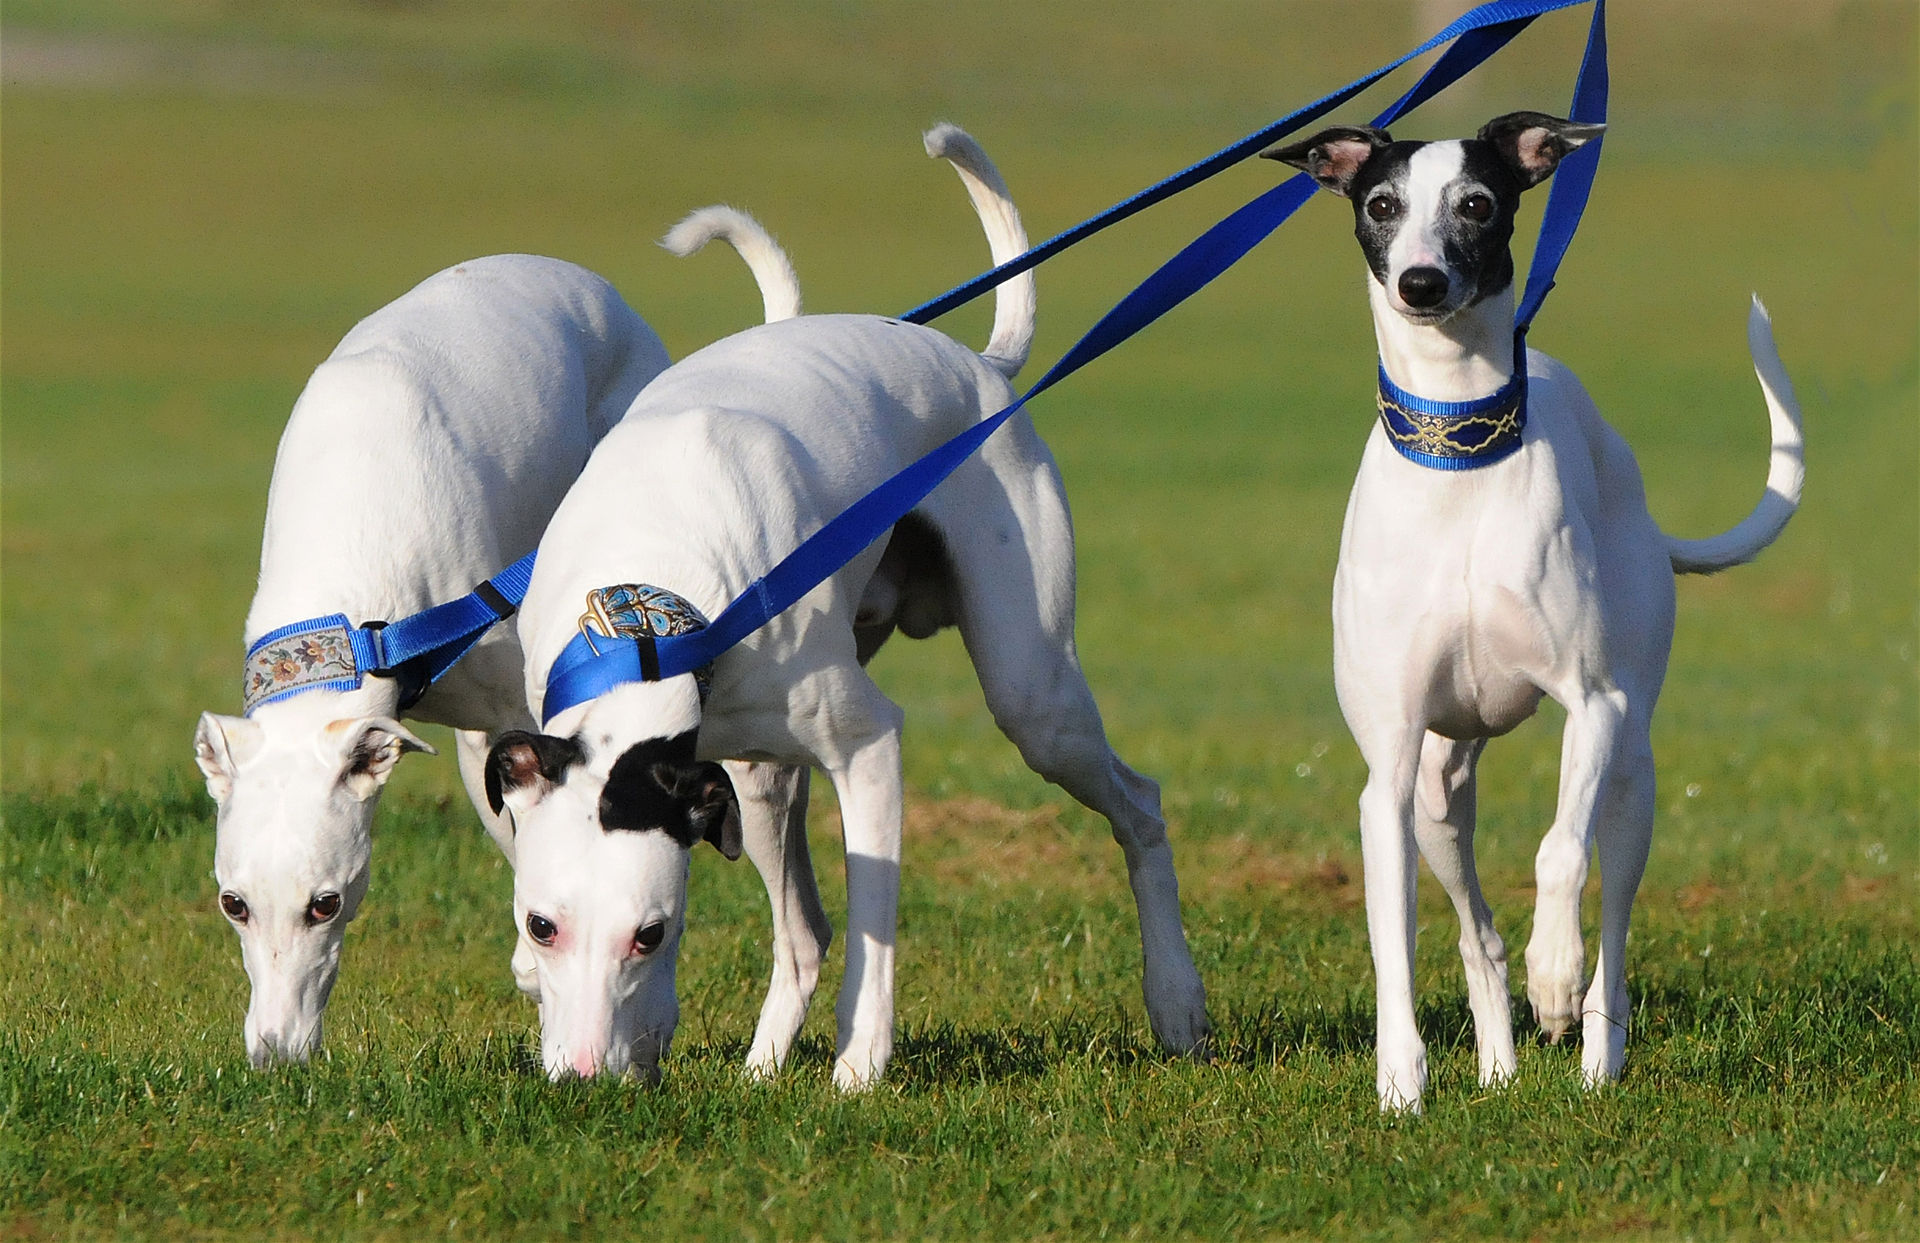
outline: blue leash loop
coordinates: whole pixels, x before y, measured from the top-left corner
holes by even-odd
[[[658,680],[701,669],[785,610],[895,525],[1032,398],[1136,334],[1225,271],[1293,214],[1317,189],[1302,173],[1265,192],[1208,230],[1129,293],[1014,403],[902,469],[809,537],[702,629],[656,639]],[[1382,128],[1473,70],[1543,14],[1591,1],[1594,15],[1576,88],[1572,120],[1604,121],[1607,87],[1603,0],[1495,0],[1471,10],[1417,48],[1334,92],[902,317],[920,324],[967,302],[1088,236],[1214,175],[1334,109],[1406,62],[1451,40],[1453,45],[1373,123]],[[1600,143],[1596,140],[1569,154],[1557,170],[1516,330],[1523,336],[1575,231],[1590,189]],[[581,659],[576,651],[552,670],[543,706],[543,722],[632,678],[633,660],[614,656]]]

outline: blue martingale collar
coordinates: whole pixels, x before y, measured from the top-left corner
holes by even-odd
[[[1460,402],[1431,401],[1414,395],[1392,383],[1382,366],[1378,373],[1377,405],[1381,424],[1396,451],[1418,465],[1443,471],[1463,471],[1487,466],[1508,457],[1520,447],[1526,420],[1526,375],[1523,365],[1501,389],[1486,398]]]
[[[243,671],[243,712],[248,715],[263,704],[306,691],[321,689],[346,691],[358,688],[366,671],[383,667],[369,631],[352,625],[344,614],[336,614],[283,626],[261,637],[247,651]]]
[[[470,594],[392,622],[371,621],[357,627],[342,613],[292,623],[269,632],[249,646],[243,666],[243,712],[248,716],[264,704],[307,691],[322,689],[347,691],[359,688],[366,676],[390,677],[398,682],[402,711],[414,705],[492,626],[514,613],[529,587],[535,555],[530,553],[479,585]]]
[[[707,628],[709,620],[690,601],[667,589],[645,584],[624,584],[589,590],[586,609],[579,619],[579,633],[573,636],[551,666],[542,707],[543,723],[624,683],[662,680],[659,640],[697,633]],[[711,687],[712,666],[709,662],[692,671],[703,704]]]

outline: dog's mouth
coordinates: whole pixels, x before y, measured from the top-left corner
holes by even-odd
[[[1460,308],[1450,305],[1444,305],[1428,308],[1417,308],[1401,304],[1395,306],[1395,310],[1406,320],[1420,326],[1437,326],[1452,318]]]

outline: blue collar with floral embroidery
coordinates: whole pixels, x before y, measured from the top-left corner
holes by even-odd
[[[273,630],[249,646],[243,669],[243,712],[250,716],[259,706],[310,690],[356,690],[367,676],[395,678],[401,691],[399,709],[411,708],[495,623],[512,615],[526,595],[536,555],[531,552],[465,596],[393,622],[371,621],[357,627],[342,613],[297,622]]]

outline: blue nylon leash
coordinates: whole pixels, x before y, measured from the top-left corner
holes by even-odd
[[[1293,214],[1316,188],[1303,173],[1259,196],[1201,235],[1117,304],[1018,400],[905,468],[823,526],[700,630],[656,640],[659,680],[704,667],[787,608],[891,528],[1032,398],[1126,340],[1220,275]],[[1374,124],[1382,127],[1429,99],[1482,63],[1541,15],[1590,0],[1494,0],[1467,13],[1416,49],[1044,244],[902,317],[925,323],[1097,231],[1205,179],[1338,106],[1409,60],[1453,39],[1453,45]],[[1527,322],[1552,284],[1552,270],[1566,250],[1585,204],[1598,152],[1575,165],[1584,147],[1564,160],[1559,173],[1575,167],[1574,190],[1552,189],[1522,309]],[[632,678],[630,659],[581,655],[577,635],[550,672],[543,722]],[[1594,17],[1576,89],[1575,120],[1604,119],[1606,93],[1604,0],[1594,0]]]
[[[920,325],[974,300],[1012,277],[1029,270],[1062,251],[1253,156],[1278,139],[1335,109],[1404,64],[1450,41],[1461,40],[1388,112],[1396,117],[1427,101],[1508,41],[1536,17],[1592,0],[1495,0],[1471,10],[1413,50],[1311,104],[1285,116],[1000,265],[911,310],[900,318]],[[1462,48],[1463,36],[1483,37],[1488,28],[1512,26],[1482,53],[1477,42]],[[1455,72],[1447,59],[1471,57],[1471,63]]]

